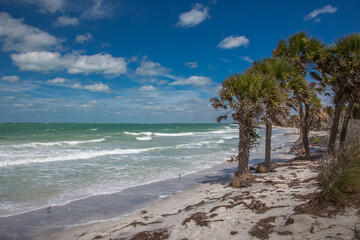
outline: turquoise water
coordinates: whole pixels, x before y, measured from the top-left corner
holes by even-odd
[[[224,162],[230,155],[236,153],[238,138],[237,125],[203,124],[84,124],[8,123],[2,123],[0,127],[0,216],[7,216],[29,211],[51,205],[60,205],[91,196],[118,192],[127,188],[167,179],[200,171]]]

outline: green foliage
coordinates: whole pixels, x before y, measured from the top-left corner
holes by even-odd
[[[330,164],[328,162],[322,166],[321,179],[321,184],[323,188],[323,197],[327,200],[333,201],[342,205],[360,205],[360,144],[356,141],[349,141],[345,146],[339,153],[336,161]]]
[[[322,138],[319,137],[312,140],[313,145],[314,144],[318,143],[322,141]]]

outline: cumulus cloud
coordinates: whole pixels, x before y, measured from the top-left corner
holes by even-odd
[[[141,62],[141,65],[138,67],[137,68],[135,72],[137,75],[144,76],[163,76],[168,74],[169,70],[164,67],[162,67],[160,63],[150,61],[145,57],[144,57]]]
[[[203,86],[211,83],[211,79],[209,77],[199,76],[191,76],[190,78],[179,80],[171,83],[168,85],[186,85]]]
[[[249,39],[244,36],[237,36],[231,35],[231,36],[224,38],[218,45],[219,48],[228,49],[236,48],[242,46],[247,47],[249,44]]]
[[[85,11],[84,12],[81,16],[82,18],[89,19],[99,19],[107,17],[110,15],[111,15],[113,7],[109,1],[101,0],[94,0],[91,8]]]
[[[96,83],[88,85],[83,85],[76,83],[72,85],[71,88],[76,89],[80,89],[87,90],[91,92],[100,92],[109,93],[110,91],[110,87],[102,83]]]
[[[143,86],[138,89],[141,91],[155,91],[156,89],[154,86],[150,85],[145,85],[147,86]]]
[[[182,13],[179,15],[179,19],[176,25],[177,26],[187,28],[193,27],[199,24],[209,18],[209,11],[208,7],[203,5],[204,4],[197,3],[193,8],[193,9],[187,12]]]
[[[3,76],[0,80],[11,82],[15,82],[19,80],[20,78],[17,76],[12,75],[10,76]]]
[[[186,62],[185,65],[186,67],[194,69],[198,67],[198,63],[195,61],[193,62]]]
[[[310,20],[315,18],[319,15],[324,14],[332,14],[336,12],[338,8],[330,5],[327,5],[322,8],[316,9],[314,10],[310,13],[304,17],[304,19],[305,21]],[[315,19],[317,23],[320,19]]]
[[[68,73],[74,74],[79,73],[83,73],[87,74],[95,72],[98,73],[102,73],[106,75],[117,76],[126,73],[127,69],[126,65],[126,61],[120,57],[116,58],[109,54],[98,54],[89,56],[83,55],[76,56],[76,61],[72,62],[70,66],[68,66]]]
[[[14,64],[18,66],[20,70],[25,70],[41,72],[48,72],[54,70],[61,70],[66,69],[69,74],[77,74],[81,73],[85,74],[94,73],[100,73],[112,77],[118,76],[127,72],[127,67],[124,58],[120,57],[114,57],[109,54],[97,54],[88,56],[86,55],[68,54],[63,56],[59,53],[55,52],[47,52],[44,51],[40,52],[32,52],[16,54],[10,54]]]
[[[63,84],[67,81],[65,80],[67,79],[58,77],[56,78],[51,80],[47,80],[46,83],[51,84]]]
[[[8,13],[2,12],[0,15],[0,41],[4,42],[2,50],[5,51],[15,51],[20,52],[35,51],[47,49],[52,49],[58,46],[62,40],[60,40],[53,36],[34,27],[24,24],[23,23],[23,19],[15,19],[11,17]]]
[[[40,12],[47,13],[55,13],[55,12],[63,10],[63,9],[65,6],[65,0],[23,0],[21,1],[26,2],[37,6],[40,7]]]
[[[58,17],[56,22],[55,23],[56,26],[68,26],[70,25],[75,26],[79,24],[79,22],[77,18],[75,17],[71,17],[63,15],[59,17]]]
[[[81,43],[85,43],[83,42],[89,41],[93,39],[93,37],[91,33],[86,33],[82,35],[80,34],[79,33],[76,37],[76,42]]]
[[[248,56],[242,56],[241,59],[247,62],[252,63],[255,61],[250,57]]]
[[[55,53],[51,52],[41,51],[43,52],[36,52],[18,53],[20,54],[15,53],[10,55],[11,59],[12,59],[14,64],[18,66],[20,70],[26,70],[40,72],[47,72],[53,70],[57,70],[65,67],[62,59],[60,53],[54,52]]]

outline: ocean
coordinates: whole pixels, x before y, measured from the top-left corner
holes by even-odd
[[[224,162],[232,154],[236,154],[238,138],[237,126],[228,124],[106,124],[62,123],[1,123],[0,128],[0,217],[9,216],[51,206],[62,205],[76,200],[98,195],[119,192],[128,188],[186,175],[204,170]]]
[[[225,185],[230,181],[229,177],[237,169],[237,163],[229,164],[225,160],[237,154],[238,136],[238,126],[231,124],[115,124],[59,123],[0,123],[0,239],[31,239],[35,237],[48,235],[65,228],[81,224],[109,219],[116,219],[148,206],[154,202],[199,183],[222,181]],[[283,134],[289,129],[273,128],[272,139],[273,159],[281,159],[280,155],[286,152],[290,144],[296,140],[296,136]],[[264,129],[259,129],[260,140],[259,145],[251,150],[249,165],[264,161]]]

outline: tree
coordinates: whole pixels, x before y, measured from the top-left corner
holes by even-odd
[[[288,90],[286,86],[288,82],[297,75],[297,69],[293,67],[287,62],[280,59],[272,58],[267,58],[260,60],[256,61],[252,66],[249,71],[254,72],[261,74],[262,78],[269,78],[269,81],[275,82],[266,91],[262,100],[265,113],[264,118],[266,126],[265,149],[265,159],[264,163],[265,167],[269,168],[271,164],[271,145],[272,125],[276,124],[280,126],[284,126],[286,117],[289,115],[289,108],[287,107],[288,97]]]
[[[353,34],[339,39],[335,43],[330,46],[320,59],[317,59],[318,68],[322,74],[322,81],[329,85],[334,93],[333,102],[335,106],[335,111],[331,129],[328,149],[330,154],[334,155],[335,151],[335,145],[341,113],[346,103],[347,102],[351,103],[350,97],[353,95],[359,96],[360,86],[360,34]],[[346,134],[346,126],[344,129],[344,137]]]
[[[239,127],[238,161],[239,159],[238,170],[233,175],[233,186],[237,187],[246,185],[248,181],[252,181],[253,177],[249,172],[248,166],[250,150],[257,142],[259,136],[256,132],[262,115],[262,99],[267,93],[267,89],[273,89],[273,87],[276,82],[268,78],[263,78],[257,73],[247,72],[245,73],[232,75],[224,80],[222,84],[222,87],[219,92],[219,97],[213,98],[211,100],[213,109],[228,109],[229,111],[225,114],[217,118],[218,123],[230,114]]]
[[[310,118],[311,103],[309,98],[313,93],[308,91],[313,87],[308,85],[305,78],[310,70],[316,68],[315,62],[320,59],[325,49],[325,45],[318,40],[309,36],[304,32],[299,32],[289,37],[288,40],[281,40],[273,52],[274,56],[281,58],[290,62],[293,66],[298,68],[302,74],[298,76],[303,78],[302,83],[297,82],[296,85],[288,85],[293,87],[293,93],[294,105],[298,111],[300,123],[300,138],[302,142],[306,158],[310,158],[310,153],[308,137]]]
[[[356,95],[358,94],[352,93],[349,98],[348,103],[344,117],[342,126],[340,134],[340,146],[343,146],[345,142],[346,138],[347,131],[347,127],[351,116],[352,111],[353,113],[354,105],[355,107],[357,103],[360,103],[359,96]]]

